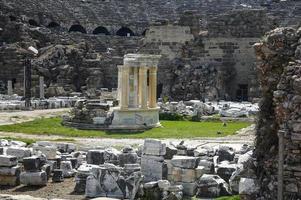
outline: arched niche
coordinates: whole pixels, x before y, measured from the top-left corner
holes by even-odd
[[[108,29],[102,26],[98,26],[100,27],[95,28],[93,32],[93,34],[98,35],[99,34],[106,35],[110,35],[110,32],[107,30]]]
[[[69,32],[78,32],[86,34],[87,32],[85,28],[83,26],[79,25],[72,25],[69,30]]]
[[[135,35],[133,31],[130,29],[126,27],[123,27],[119,29],[116,33],[116,35],[121,36],[134,36]]]

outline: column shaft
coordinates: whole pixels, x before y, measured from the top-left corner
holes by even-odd
[[[8,80],[7,85],[7,93],[9,96],[13,95],[13,89],[12,80]]]
[[[157,69],[156,67],[152,67],[151,69],[150,67],[149,76],[149,107],[152,108],[156,108],[157,106]]]
[[[147,68],[145,67],[140,67],[139,70],[139,102],[142,109],[147,109]]]
[[[117,96],[117,101],[118,99],[120,104],[121,98],[121,93],[122,87],[121,89],[122,81],[122,65],[118,65],[117,68],[118,66],[118,81]]]
[[[40,99],[44,99],[45,97],[44,81],[44,78],[45,77],[41,76],[39,78],[39,91],[40,95],[39,93]]]
[[[121,109],[126,109],[128,108],[129,98],[129,68],[127,67],[123,67],[122,70],[122,83],[121,100]]]
[[[134,108],[138,108],[138,100],[139,102],[138,97],[138,69],[136,66],[134,69]]]

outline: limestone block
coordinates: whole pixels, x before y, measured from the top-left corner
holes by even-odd
[[[165,162],[163,157],[151,156],[147,155],[143,155],[141,159],[141,169],[142,173],[144,176],[144,182],[156,181],[159,180],[166,179],[167,175],[167,166]]]
[[[27,157],[23,159],[23,164],[25,171],[32,172],[39,171],[41,168],[41,161],[39,157],[34,156],[32,157]]]
[[[7,175],[0,175],[0,185],[3,186],[16,186],[20,184],[20,177],[19,175],[15,176]]]
[[[19,166],[15,166],[11,167],[0,167],[0,175],[11,176],[19,176],[21,172],[21,167]]]
[[[89,150],[87,156],[87,163],[90,164],[98,165],[103,164],[105,160],[104,159],[104,150]]]
[[[47,164],[46,164],[42,166],[41,169],[42,171],[46,172],[47,176],[48,181],[49,180],[51,173],[51,166]]]
[[[64,170],[63,171],[63,175],[66,179],[67,178],[71,177],[75,175],[76,171],[73,170],[71,161],[61,161],[60,165],[60,169]]]
[[[172,165],[176,167],[191,169],[195,169],[198,166],[199,162],[199,158],[195,157],[183,156],[174,156],[172,160],[171,161]]]
[[[64,180],[63,170],[59,169],[55,169],[54,171],[53,169],[53,174],[52,181],[55,182],[63,182]]]
[[[55,159],[57,154],[57,148],[54,146],[37,146],[37,145],[33,147],[33,150],[36,151],[40,151],[45,155],[47,159]]]
[[[7,151],[6,152],[7,155],[16,156],[18,160],[22,160],[25,157],[30,157],[32,152],[31,151],[29,148],[21,147],[8,147]]]
[[[239,194],[242,195],[251,195],[256,194],[259,190],[259,186],[255,179],[247,178],[241,178],[239,184]]]
[[[6,155],[0,155],[0,166],[9,167],[16,166],[18,161],[17,162],[17,158],[16,156]]]
[[[221,178],[217,175],[213,175],[205,174],[198,180],[198,186],[197,197],[211,198],[215,198],[221,196],[226,196],[231,194],[231,192],[228,184]]]
[[[174,146],[170,145],[167,145],[166,148],[166,154],[164,156],[165,159],[169,160],[173,158],[173,156],[177,154],[177,150]]]
[[[143,154],[150,155],[158,156],[162,156],[166,154],[166,144],[163,143],[159,140],[149,139],[145,139],[144,141],[143,150]]]
[[[220,146],[217,153],[218,157],[218,161],[221,162],[226,160],[229,161],[233,161],[235,154],[234,150],[230,147],[226,146]]]
[[[197,178],[196,175],[196,170],[194,169],[182,169],[181,172],[181,182],[190,183],[195,182]]]
[[[25,172],[21,173],[20,178],[20,180],[21,184],[28,185],[38,186],[42,186],[47,185],[47,176],[46,172],[42,171],[43,172]]]
[[[213,174],[214,172],[214,163],[212,161],[204,160],[200,160],[199,165],[201,167],[203,167],[204,173],[209,174]]]
[[[170,186],[171,185],[169,181],[167,180],[159,180],[158,183],[158,187],[163,190],[165,191],[168,190],[168,189]]]
[[[216,169],[216,173],[223,179],[227,182],[229,182],[229,180],[234,171],[236,171],[237,167],[237,165],[235,164],[229,164],[229,162],[225,161],[223,161],[223,162],[217,165]]]
[[[197,186],[196,182],[190,183],[178,182],[174,184],[181,185],[183,186],[183,194],[187,196],[193,196],[195,195],[197,190]]]
[[[138,157],[137,153],[133,152],[128,152],[130,153],[123,153],[119,154],[118,158],[119,162],[119,165],[122,166],[123,166],[127,164],[133,164],[137,163]]]

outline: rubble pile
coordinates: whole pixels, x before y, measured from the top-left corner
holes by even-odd
[[[157,103],[160,107],[160,114],[176,114],[181,116],[185,116],[196,117],[199,119],[203,116],[208,116],[218,114],[222,117],[230,117],[234,118],[241,117],[247,117],[258,114],[259,109],[257,103],[243,102],[234,102],[224,101],[212,102],[208,101],[202,102],[198,100],[189,100],[191,101],[169,102],[164,103],[162,102]]]
[[[47,186],[48,182],[52,180],[53,184],[63,182],[71,177],[75,180],[74,194],[84,195],[88,198],[107,197],[121,199],[145,199],[160,200],[165,199],[182,200],[184,196],[197,196],[203,198],[210,198],[240,193],[250,189],[256,190],[257,184],[250,184],[255,173],[250,169],[254,162],[252,158],[252,147],[247,145],[228,145],[224,146],[218,145],[187,146],[184,141],[178,144],[166,144],[154,139],[145,139],[144,144],[135,149],[126,145],[120,151],[114,148],[97,147],[83,151],[78,151],[76,145],[69,143],[60,143],[40,141],[26,147],[22,142],[1,140],[1,149],[4,153],[0,157],[0,179],[2,185],[16,186],[20,184],[28,186]]]

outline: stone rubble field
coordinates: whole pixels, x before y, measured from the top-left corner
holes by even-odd
[[[94,198],[103,197],[119,199],[164,200],[180,200],[185,197],[212,198],[236,194],[245,195],[256,192],[257,186],[254,175],[253,167],[255,163],[252,158],[253,146],[246,144],[222,144],[213,146],[208,143],[202,143],[196,146],[187,145],[185,141],[164,143],[159,140],[145,139],[144,144],[134,148],[128,145],[123,146],[121,150],[111,147],[96,146],[85,150],[71,143],[59,143],[44,141],[39,141],[28,146],[22,142],[1,139],[0,144],[0,192],[8,195],[1,195],[0,199],[23,199],[19,196],[8,196],[17,194],[28,195],[50,199],[45,192],[41,194],[40,190],[46,190],[58,185],[60,190],[53,193],[57,196],[50,198],[74,199]],[[68,188],[73,191],[64,191],[64,187]],[[73,197],[68,198],[71,192]],[[24,187],[21,192],[20,186]]]
[[[210,102],[208,101],[204,102],[197,100],[189,100],[191,101],[169,102],[165,103],[161,102],[157,103],[160,107],[160,113],[175,113],[180,115],[191,116],[208,116],[218,114],[222,117],[231,117],[235,118],[240,117],[248,117],[256,114],[259,110],[258,104],[249,102],[232,102],[228,101]]]

